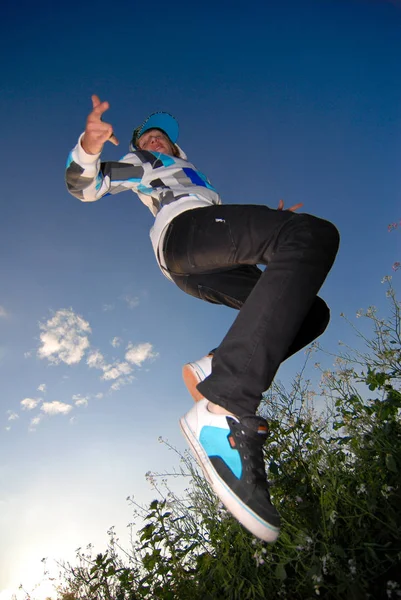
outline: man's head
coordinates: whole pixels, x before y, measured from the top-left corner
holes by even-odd
[[[176,144],[178,137],[178,124],[174,117],[168,113],[162,112],[158,112],[150,115],[141,126],[137,127],[134,131],[130,146],[131,150],[138,149],[159,152],[174,156],[180,156],[180,152]]]
[[[137,141],[136,144],[137,149],[152,151],[174,156],[180,156],[177,147],[172,142],[166,133],[160,129],[155,128],[146,131]]]

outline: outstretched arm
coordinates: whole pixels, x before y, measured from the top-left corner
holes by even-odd
[[[126,189],[134,188],[136,184],[140,182],[144,171],[139,160],[137,166],[134,154],[130,156],[129,165],[121,161],[117,162],[100,162],[100,155],[104,145],[108,141],[116,145],[118,141],[113,132],[112,126],[102,120],[102,115],[109,107],[108,102],[101,102],[98,96],[92,95],[93,108],[87,119],[85,131],[80,137],[78,143],[68,157],[66,173],[66,184],[69,192],[80,200],[89,202],[97,200],[108,193],[117,193]],[[131,182],[129,186],[119,187],[119,182],[129,180]]]

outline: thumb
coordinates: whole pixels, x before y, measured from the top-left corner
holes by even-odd
[[[115,133],[112,133],[108,140],[110,142],[114,145],[116,146],[119,145],[119,141],[114,134]]]

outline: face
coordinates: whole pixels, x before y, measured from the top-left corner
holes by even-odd
[[[143,134],[139,139],[137,144],[140,149],[161,153],[173,156],[174,154],[174,149],[172,144],[166,134],[164,134],[161,130],[155,129],[150,129]]]

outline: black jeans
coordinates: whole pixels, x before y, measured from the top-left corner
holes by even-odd
[[[317,294],[333,264],[339,245],[339,232],[331,223],[310,215],[274,210],[262,205],[215,205],[184,212],[174,219],[168,229],[164,246],[164,256],[167,267],[175,283],[186,292],[207,301],[226,305],[239,309],[239,314],[213,356],[211,375],[198,385],[198,389],[206,398],[239,416],[255,413],[263,392],[269,388],[277,370],[283,360],[312,341],[325,330],[329,319],[329,309]],[[256,264],[266,265],[264,272],[257,268]]]

